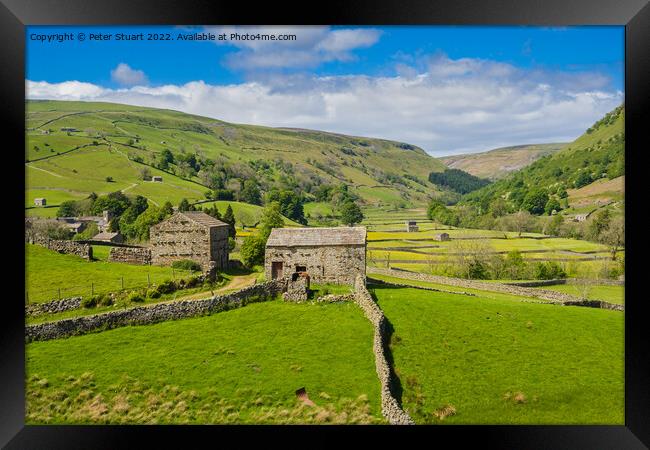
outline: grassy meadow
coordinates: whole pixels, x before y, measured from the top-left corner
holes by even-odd
[[[372,347],[372,327],[355,304],[299,304],[272,301],[208,316],[143,326],[128,327],[64,339],[27,344],[27,424],[79,423],[143,424],[152,423],[201,424],[224,423],[381,423],[379,383],[376,375]],[[317,407],[305,408],[296,398],[295,391],[303,387]]]
[[[391,349],[396,371],[401,381],[403,406],[417,423],[427,424],[624,424],[624,316],[620,312],[578,307],[562,307],[501,299],[440,293],[408,288],[397,288],[375,285],[372,290],[394,329],[391,341]]]

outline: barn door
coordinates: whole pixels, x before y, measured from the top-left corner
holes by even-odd
[[[271,271],[272,279],[277,279],[282,278],[283,274],[283,262],[279,261],[280,262],[272,262],[272,266]]]

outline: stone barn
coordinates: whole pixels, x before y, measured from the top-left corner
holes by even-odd
[[[220,269],[226,268],[228,263],[228,224],[218,220],[201,211],[175,212],[171,217],[150,228],[150,246],[152,257],[152,263],[158,265],[167,265],[177,260],[192,260],[200,264],[203,270],[207,270],[211,268]]]
[[[406,222],[406,231],[409,232],[417,232],[419,231],[419,227],[417,226],[417,222],[413,220],[410,220]]]
[[[434,239],[438,241],[449,241],[450,239],[450,235],[447,233],[439,233],[434,236]]]
[[[334,228],[281,228],[273,229],[267,241],[265,252],[265,274],[267,280],[289,277],[298,272],[306,272],[312,282],[320,283],[348,284],[353,285],[357,274],[361,274],[365,279],[366,267],[366,227],[336,227]]]
[[[44,198],[35,198],[34,201],[35,206],[46,206],[46,199]]]

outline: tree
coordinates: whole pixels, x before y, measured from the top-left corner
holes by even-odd
[[[186,211],[190,211],[191,209],[190,210],[191,207],[187,199],[183,198],[179,204],[178,206],[178,210],[182,212]]]
[[[556,198],[552,197],[550,197],[545,206],[544,211],[546,214],[551,215],[553,211],[559,212],[562,209],[559,202]]]
[[[345,224],[349,226],[359,223],[365,218],[361,210],[357,204],[351,201],[347,201],[349,202],[344,203],[340,210],[341,216],[341,221]]]
[[[173,214],[174,210],[173,211],[173,206],[170,201],[167,201],[163,204],[162,209],[162,213],[163,213],[165,217],[171,216]]]
[[[611,220],[608,225],[606,230],[603,231],[600,236],[600,242],[603,243],[609,247],[612,260],[616,260],[617,252],[624,246],[625,240],[625,227],[623,218],[619,217]]]
[[[147,167],[141,167],[139,170],[140,177],[141,179],[146,181],[151,180],[152,175],[150,169]]]
[[[235,219],[233,210],[230,204],[228,204],[227,208],[221,220],[224,222],[229,224],[229,237],[234,238],[235,238],[236,232],[235,223]]]
[[[57,210],[56,217],[73,217],[78,215],[78,210],[77,205],[75,201],[63,201]]]
[[[131,201],[122,191],[118,191],[107,194],[109,195],[99,197],[93,202],[92,209],[92,214],[96,215],[100,215],[103,211],[107,210],[115,217],[121,216],[124,211],[131,205]]]
[[[246,237],[243,242],[240,253],[242,262],[246,268],[250,268],[258,264],[263,264],[266,243],[266,239],[260,232]]]
[[[249,179],[244,182],[243,188],[240,193],[240,199],[244,202],[256,205],[261,205],[262,203],[261,193],[258,185],[253,179]]]
[[[265,208],[262,214],[260,221],[260,230],[261,234],[265,236],[265,242],[271,232],[273,228],[284,228],[284,220],[280,211],[280,205],[276,202],[272,202]]]
[[[590,239],[597,241],[601,241],[601,235],[604,231],[608,229],[611,219],[611,215],[609,209],[604,209],[597,214],[593,216],[589,224],[588,229],[588,235]]]
[[[578,189],[587,185],[591,183],[593,180],[590,173],[586,170],[584,170],[580,172],[578,176],[574,182],[574,186],[577,190]]]
[[[546,225],[543,231],[545,235],[546,234],[552,236],[559,236],[561,232],[561,227],[563,223],[563,218],[560,214],[556,214]]]
[[[525,196],[521,204],[521,208],[526,210],[532,214],[537,215],[544,213],[545,207],[549,199],[548,195],[545,190],[539,189],[533,189],[528,192]]]

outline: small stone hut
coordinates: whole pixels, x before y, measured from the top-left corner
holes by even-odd
[[[161,182],[163,181],[163,177],[161,176],[152,176],[151,181],[154,182]]]
[[[44,198],[35,198],[34,201],[35,206],[46,206],[46,199]]]
[[[291,276],[295,273],[306,272],[312,281],[316,283],[354,284],[356,275],[361,274],[365,279],[366,269],[366,227],[334,227],[332,228],[281,228],[273,229],[267,241],[265,252],[265,273],[267,281]]]
[[[218,220],[201,211],[178,211],[167,219],[155,225],[150,228],[150,245],[152,257],[152,263],[158,265],[167,265],[177,260],[192,260],[200,264],[203,270],[213,269],[224,269],[228,263],[228,224]]]
[[[417,222],[413,220],[410,220],[406,222],[406,231],[409,232],[417,232],[419,231],[419,227],[417,226]]]
[[[111,243],[123,243],[124,241],[123,236],[118,232],[111,232],[105,231],[99,233],[92,237],[92,240],[95,241]]]
[[[450,241],[450,235],[447,233],[439,233],[434,236],[434,239],[437,241]]]

